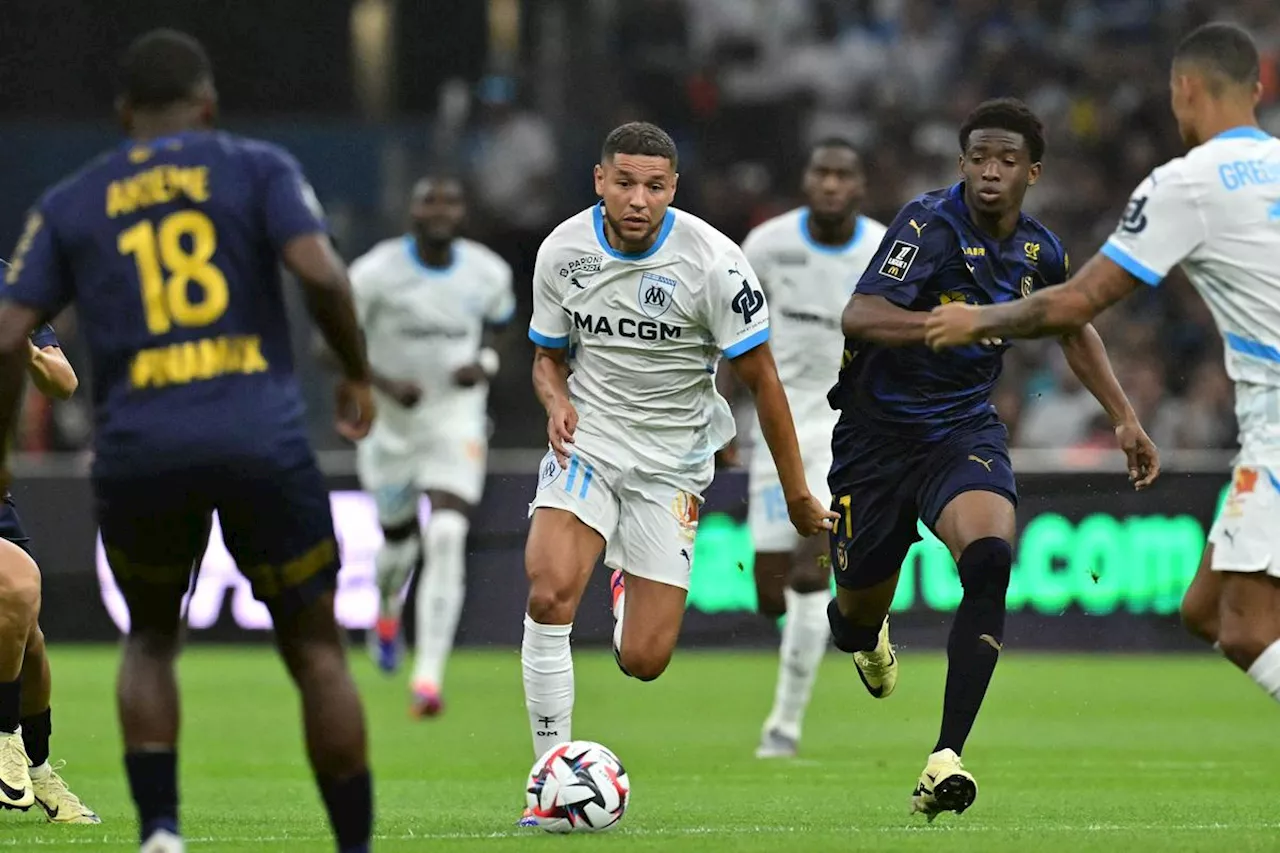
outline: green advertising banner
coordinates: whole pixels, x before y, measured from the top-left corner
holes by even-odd
[[[1057,615],[1072,607],[1096,616],[1118,612],[1165,615],[1176,613],[1182,596],[1198,565],[1206,542],[1207,524],[1190,514],[1120,516],[1104,512],[1089,513],[1075,523],[1062,514],[1049,511],[1030,516],[1020,530],[1008,599],[1009,610]],[[752,574],[753,550],[748,526],[723,513],[708,513],[700,522],[688,605],[706,613],[755,610],[756,598]],[[912,547],[905,560],[892,610],[954,611],[963,593],[952,560],[945,546],[921,523],[918,528],[922,539]],[[1219,510],[1228,490],[1223,487],[1217,500]]]

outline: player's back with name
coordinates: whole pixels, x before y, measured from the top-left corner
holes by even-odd
[[[180,463],[267,460],[284,465],[310,458],[303,424],[301,395],[294,374],[278,261],[281,249],[293,237],[324,230],[318,203],[292,157],[276,146],[223,133],[190,132],[110,150],[47,193],[30,215],[8,276],[7,297],[52,315],[74,301],[93,358],[96,419],[96,467],[135,474]]]

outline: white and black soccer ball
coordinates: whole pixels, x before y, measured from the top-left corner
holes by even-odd
[[[595,832],[609,830],[618,824],[626,811],[630,795],[630,783],[626,771],[614,753],[599,743],[584,741],[574,741],[550,748],[532,767],[526,785],[527,805],[530,813],[540,828],[552,833]]]

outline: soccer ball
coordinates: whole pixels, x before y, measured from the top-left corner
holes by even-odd
[[[528,777],[526,787],[527,805],[538,826],[549,832],[558,833],[605,831],[614,827],[622,818],[629,802],[630,784],[625,769],[612,751],[598,743],[586,741],[574,741],[553,747],[535,762]]]

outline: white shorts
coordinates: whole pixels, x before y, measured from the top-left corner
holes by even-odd
[[[1271,468],[1256,466],[1238,466],[1234,469],[1231,489],[1209,534],[1209,541],[1214,547],[1211,568],[1216,571],[1249,572],[1265,572],[1280,578],[1280,526],[1277,522],[1277,511],[1280,507],[1280,479]]]
[[[374,433],[357,446],[357,470],[363,488],[374,496],[381,523],[393,525],[416,517],[417,498],[420,493],[430,490],[448,492],[473,505],[482,498],[486,467],[487,443],[484,424],[460,424],[455,421],[426,441],[417,436],[413,448],[391,446]]]
[[[748,521],[755,551],[759,553],[790,553],[803,541],[791,523],[779,478],[767,446],[762,439],[754,447],[749,468],[748,499]],[[827,480],[832,461],[831,429],[808,429],[799,436],[801,453],[805,468],[805,475],[809,491],[825,506],[831,501]]]
[[[623,469],[589,458],[580,451],[571,457],[568,467],[562,470],[551,451],[540,462],[538,487],[528,513],[531,518],[536,508],[555,508],[571,512],[585,524],[598,532],[606,542],[604,565],[646,579],[688,590],[702,495],[677,488],[662,478],[632,466]],[[704,481],[709,484],[714,465],[707,463]],[[701,475],[693,482],[703,482]]]

